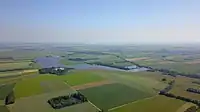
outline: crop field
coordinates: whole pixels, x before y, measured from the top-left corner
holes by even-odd
[[[53,75],[44,74],[39,76],[32,78],[22,80],[24,79],[20,80],[22,81],[17,82],[15,86],[14,91],[16,98],[25,97],[34,95],[44,93],[43,87],[45,86],[41,83],[44,81],[54,80],[58,79],[58,77],[54,75]],[[25,90],[27,91],[24,91]]]
[[[95,72],[86,71],[82,70],[84,71],[73,71],[68,74],[60,76],[59,77],[63,80],[65,81],[72,86],[76,85],[80,85],[82,84],[94,82],[104,80],[104,78],[96,74],[95,73]]]
[[[164,88],[167,84],[167,82],[172,80],[172,77],[168,76],[164,76],[159,73],[143,72],[126,72],[114,71],[96,70],[95,73],[112,81],[118,82],[119,83],[124,84],[131,87],[136,88],[142,91],[149,93],[153,95],[157,94],[158,91]],[[167,80],[165,83],[164,81],[163,83],[162,78],[166,78]],[[144,82],[146,83],[143,83]]]
[[[0,78],[14,77],[17,76],[21,75],[21,72],[19,71],[14,71],[10,72],[0,72]]]
[[[200,88],[200,85],[192,83],[194,81],[198,81],[198,80],[190,78],[182,77],[180,76],[176,78],[175,82],[176,82],[173,88],[170,92],[171,93],[176,94],[174,95],[182,96],[193,99],[197,99],[200,100],[200,95],[198,94],[193,93],[185,91],[189,88],[193,88],[198,89]]]
[[[12,69],[25,68],[29,68],[32,66],[29,66],[30,62],[15,62],[13,63],[1,63],[0,66],[0,70],[8,70]]]
[[[88,104],[83,104],[84,105],[82,106],[81,106],[82,104],[64,108],[56,110],[51,107],[47,102],[47,100],[51,99],[51,98],[64,95],[68,95],[70,93],[76,92],[74,91],[73,90],[68,88],[69,89],[67,89],[60,91],[56,91],[48,93],[32,96],[24,98],[18,99],[17,98],[17,102],[13,106],[11,109],[11,112],[23,112],[21,111],[30,112],[61,112],[68,111],[68,109],[71,110],[76,110],[77,107],[79,107],[78,110],[85,109],[91,110],[96,110],[93,106]],[[25,105],[29,104],[28,105],[30,106],[23,106]],[[94,111],[90,111],[92,112]]]
[[[150,95],[139,90],[129,87],[125,85],[119,84],[107,84],[109,85],[105,85],[97,87],[90,88],[82,90],[79,91],[84,94],[88,99],[98,107],[101,109],[105,110],[127,103],[144,98],[149,97]]]
[[[140,100],[129,104],[116,109],[109,111],[112,112],[134,112],[132,111],[141,112],[175,112],[180,108],[182,108],[180,107],[186,103],[184,102],[179,100],[168,98],[164,96],[155,96],[157,97],[152,97],[148,99]]]

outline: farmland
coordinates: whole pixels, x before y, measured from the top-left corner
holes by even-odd
[[[168,93],[191,99],[200,100],[199,94],[191,93],[185,90],[189,88],[199,89],[200,85],[192,82],[199,82],[199,78],[191,78],[179,75],[175,76],[164,74],[160,71],[154,71],[154,72],[146,70],[142,71],[134,71],[134,69],[141,69],[138,65],[156,68],[173,70],[188,75],[199,75],[199,71],[198,62],[200,58],[200,54],[194,50],[190,51],[185,48],[172,48],[170,47],[166,48],[134,46],[119,47],[115,46],[109,47],[85,46],[65,48],[54,47],[43,49],[38,48],[33,50],[20,50],[19,53],[15,50],[6,51],[6,50],[1,51],[0,58],[0,111],[7,112],[57,112],[96,112],[102,110],[102,111],[117,112],[130,112],[134,111],[141,112],[180,112],[184,111],[192,106],[198,106],[192,103],[189,103],[180,99],[170,98],[163,95],[159,95],[160,91],[167,87],[170,82],[174,81],[173,87],[169,91]],[[77,92],[82,94],[87,98],[87,102],[76,104],[58,109],[54,109],[46,102],[53,98],[63,96],[69,96]],[[66,67],[73,68],[61,75],[51,74],[40,74],[38,70],[47,67]],[[5,107],[5,100],[12,91],[14,92],[15,101],[14,104],[6,105]],[[123,70],[113,67],[129,67],[133,66],[133,70]],[[107,66],[95,65],[95,63],[100,63]]]
[[[97,106],[102,109],[105,110],[121,105],[133,101],[144,98],[151,96],[149,94],[145,93],[133,88],[120,84],[107,84],[109,85],[98,86],[100,87],[95,87],[83,90],[81,90],[82,93],[87,96],[89,100]]]
[[[104,78],[100,76],[95,74],[95,72],[85,71],[75,71],[73,72],[72,72],[66,75],[61,76],[60,78],[62,79],[72,86],[77,85],[79,85],[87,83],[99,81],[104,80]]]
[[[161,96],[155,96],[157,97],[152,97],[148,99],[141,100],[137,102],[137,101],[126,105],[122,107],[114,109],[115,110],[111,110],[111,112],[130,112],[134,111],[141,112],[176,112],[176,110],[178,110],[183,104],[184,106],[184,102],[182,101],[172,99]],[[146,108],[143,108],[144,107]]]

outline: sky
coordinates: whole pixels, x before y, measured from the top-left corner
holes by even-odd
[[[112,44],[117,43],[187,43],[200,42],[200,0],[25,0],[5,0],[0,2],[0,42],[35,42],[46,43],[50,42],[61,43],[108,43]]]

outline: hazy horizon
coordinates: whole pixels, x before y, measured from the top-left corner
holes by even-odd
[[[20,42],[25,43],[73,43],[96,44],[140,44],[138,43],[146,44],[166,44],[170,43],[174,44],[193,43],[200,43],[200,14],[199,16],[200,8],[200,1],[194,0],[168,0],[164,1],[158,0],[111,0],[63,0],[59,1],[53,0],[48,0],[41,1],[37,0],[31,1],[11,1],[2,1],[0,5],[0,11],[1,15],[0,22],[0,30],[1,42],[12,42],[16,43]]]

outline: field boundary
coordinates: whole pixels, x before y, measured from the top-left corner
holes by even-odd
[[[183,104],[180,108],[178,108],[176,112],[183,112],[192,106],[197,106],[195,104],[186,102],[187,103]]]
[[[104,81],[100,81],[88,83],[80,85],[72,86],[72,88],[74,88],[76,90],[81,90],[89,88],[96,87],[108,84],[111,84],[115,82],[108,80],[102,80]]]
[[[135,103],[146,100],[153,98],[158,96],[159,95],[154,95],[156,96],[149,97],[139,100],[127,103],[116,107],[114,107],[110,109],[107,110],[110,111],[111,111],[125,106],[131,104]]]
[[[89,103],[99,111],[100,111],[102,110],[95,105],[89,100],[88,99],[88,103]],[[78,91],[76,90],[66,82],[64,81],[65,84],[70,87],[73,91]]]

